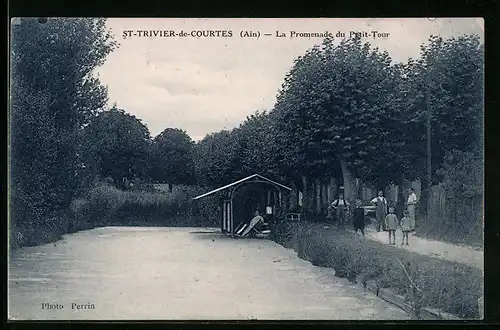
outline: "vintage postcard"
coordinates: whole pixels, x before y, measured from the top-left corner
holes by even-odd
[[[480,18],[303,19],[21,18],[11,19],[9,138],[9,209],[8,320],[467,320],[483,318],[484,267],[483,262],[483,130],[484,21]]]

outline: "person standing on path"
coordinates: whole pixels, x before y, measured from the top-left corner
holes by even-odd
[[[384,220],[387,214],[387,209],[388,203],[385,197],[383,197],[383,191],[379,189],[378,193],[378,197],[374,198],[370,202],[376,206],[376,209],[377,231],[380,232],[383,228]]]
[[[340,192],[338,199],[334,200],[331,204],[331,206],[336,212],[336,218],[338,222],[338,226],[345,227],[347,209],[350,204],[344,199],[344,195]]]
[[[365,220],[364,209],[360,206],[362,206],[361,200],[357,199],[356,202],[355,206],[356,206],[353,212],[353,222],[356,235],[359,229],[364,237],[365,236],[364,229],[364,224]]]
[[[395,233],[397,228],[398,222],[397,216],[394,213],[394,208],[390,206],[389,210],[389,214],[385,217],[385,230],[388,231],[389,235],[389,244],[394,245],[395,245]]]
[[[416,230],[415,229],[415,211],[416,205],[418,201],[417,197],[414,191],[414,188],[411,188],[409,192],[410,192],[407,202],[407,209],[409,214],[410,220],[410,231]]]
[[[400,225],[403,233],[401,246],[405,244],[405,238],[406,240],[406,245],[409,245],[408,240],[408,235],[411,230],[411,219],[408,210],[405,210],[402,217]]]

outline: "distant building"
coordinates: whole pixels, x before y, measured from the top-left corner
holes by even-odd
[[[170,185],[167,183],[157,183],[153,184],[154,189],[161,192],[166,192],[167,194],[170,190],[169,189],[169,185],[173,190],[175,187],[175,185]]]

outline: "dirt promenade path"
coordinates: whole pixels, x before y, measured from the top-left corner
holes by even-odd
[[[143,320],[208,319],[245,320],[249,319],[288,320],[299,319],[362,320],[379,319],[384,320],[411,319],[407,313],[344,279],[336,278],[332,269],[316,267],[298,257],[296,253],[269,240],[257,239],[234,239],[223,237],[213,229],[187,228],[156,228],[106,227],[76,233],[55,244],[23,248],[13,252],[9,267],[9,316],[14,319],[51,320]],[[48,304],[63,307],[49,309]]]

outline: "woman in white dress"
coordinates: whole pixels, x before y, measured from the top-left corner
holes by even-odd
[[[411,188],[409,192],[410,192],[407,202],[407,209],[409,214],[410,222],[410,231],[413,231],[415,228],[415,210],[418,200],[413,188]]]

